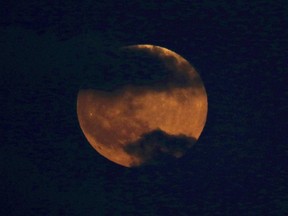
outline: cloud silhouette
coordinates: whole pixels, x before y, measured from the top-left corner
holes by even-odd
[[[190,137],[183,135],[179,135],[177,136],[168,134],[159,129],[158,129],[146,134],[143,134],[141,138],[137,141],[129,144],[124,147],[124,149],[127,153],[136,157],[140,159],[144,165],[153,164],[162,164],[167,162],[173,159],[178,158],[184,155],[187,150],[194,144],[195,144],[196,140],[194,137]]]
[[[128,85],[144,87],[156,91],[164,91],[175,88],[197,87],[201,87],[203,86],[201,78],[196,74],[192,76],[188,71],[191,70],[191,65],[187,63],[181,63],[173,56],[165,56],[165,60],[163,61],[153,54],[149,53],[145,50],[132,51],[123,49],[124,50],[117,50],[109,52],[105,61],[98,64],[98,68],[93,69],[93,67],[90,68],[91,72],[87,78],[85,79],[81,88],[90,88],[98,90],[111,91],[116,91]],[[97,74],[94,72],[97,71]]]

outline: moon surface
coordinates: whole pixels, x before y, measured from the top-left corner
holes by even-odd
[[[145,44],[128,46],[120,49],[119,54],[114,63],[109,66],[111,70],[106,71],[103,76],[108,76],[100,82],[103,87],[91,86],[82,87],[78,92],[77,105],[77,113],[80,126],[85,136],[94,149],[109,160],[126,167],[131,167],[165,162],[183,156],[188,149],[197,141],[205,125],[208,107],[207,96],[204,85],[199,75],[189,62],[175,52],[162,47]]]

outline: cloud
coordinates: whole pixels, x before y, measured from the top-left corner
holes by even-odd
[[[182,88],[193,87],[197,88],[203,86],[201,78],[196,74],[191,72],[191,70],[195,70],[185,61],[182,63],[173,56],[165,56],[165,61],[159,61],[159,57],[155,57],[155,53],[154,55],[144,50],[133,51],[124,49],[120,51],[117,50],[107,53],[107,57],[105,58],[105,62],[101,62],[98,66],[102,66],[94,70],[91,67],[91,74],[84,82],[82,88],[90,88],[107,91],[116,91],[126,86],[134,86],[143,87],[155,91],[164,91],[175,88]]]
[[[195,138],[182,135],[174,136],[176,135],[170,135],[166,133],[159,129],[143,135],[138,141],[129,144],[124,147],[124,150],[129,154],[141,160],[145,164],[161,164],[169,161],[172,159],[178,158],[184,155],[187,150],[196,142]]]

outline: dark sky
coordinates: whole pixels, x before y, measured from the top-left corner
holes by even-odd
[[[0,186],[1,215],[201,215],[288,215],[287,157],[288,152],[284,137],[284,112],[288,108],[284,103],[287,98],[287,87],[284,91],[284,75],[287,71],[287,4],[283,1],[198,1],[166,1],[162,4],[155,1],[101,1],[48,1],[3,1],[0,8],[0,59],[1,107]],[[166,166],[129,169],[112,163],[101,156],[89,145],[81,131],[76,114],[76,96],[81,85],[88,80],[104,80],[108,84],[114,78],[109,66],[113,50],[121,46],[140,43],[154,44],[173,50],[187,59],[199,72],[207,89],[209,107],[207,123],[197,144],[182,158]]]

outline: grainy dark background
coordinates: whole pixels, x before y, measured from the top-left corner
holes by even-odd
[[[112,1],[4,1],[0,2],[0,44],[1,120],[0,173],[1,177],[0,192],[0,215],[208,215],[288,215],[287,158],[288,152],[284,137],[287,88],[284,84],[284,79],[287,74],[287,1],[281,1],[189,1]],[[209,108],[207,123],[199,140],[187,155],[173,164],[165,167],[148,167],[137,169],[128,169],[114,164],[97,154],[87,142],[79,127],[76,114],[76,97],[83,80],[101,78],[102,71],[109,62],[109,54],[115,47],[141,43],[148,43],[166,47],[180,54],[193,64],[199,72],[205,84],[208,96]]]

